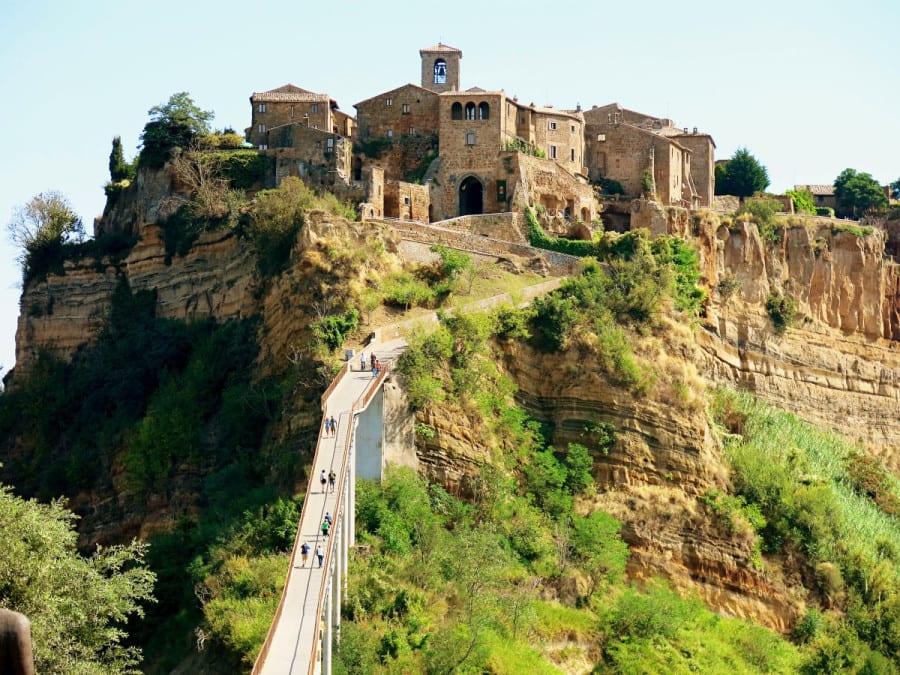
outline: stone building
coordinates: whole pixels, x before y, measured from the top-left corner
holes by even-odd
[[[679,130],[669,118],[658,118],[623,108],[617,102],[603,106],[595,106],[584,112],[585,126],[585,154],[589,177],[593,182],[603,178],[617,180],[629,195],[638,196],[642,193],[644,170],[652,170],[657,196],[664,204],[691,208],[710,207],[714,193],[714,155],[715,143],[709,134],[699,133],[695,127],[691,134],[686,127]]]
[[[837,209],[834,185],[804,184],[806,185],[794,185],[794,191],[801,191],[805,190],[810,192],[813,196],[814,202],[816,207]]]
[[[657,198],[664,204],[694,208],[711,205],[714,187],[714,143],[710,135],[677,128],[668,118],[657,118],[624,108],[614,103],[584,111],[525,104],[501,90],[461,89],[461,50],[441,43],[420,50],[420,84],[408,83],[355,103],[356,119],[342,112],[331,97],[290,85],[251,95],[252,125],[245,131],[248,141],[275,158],[276,182],[291,174],[359,200],[361,216],[429,221],[539,207],[557,233],[566,233],[568,224],[595,221],[600,211],[592,183],[604,178],[618,180],[632,197],[642,195],[645,171],[650,170]]]
[[[303,126],[349,137],[353,135],[354,118],[338,109],[338,104],[326,94],[315,93],[290,84],[269,91],[253,93],[250,98],[251,106],[251,125],[245,131],[246,139],[259,149],[266,149],[268,131],[276,127],[293,124],[298,124]]]

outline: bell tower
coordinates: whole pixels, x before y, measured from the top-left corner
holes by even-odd
[[[458,91],[460,87],[460,61],[462,57],[462,51],[439,42],[437,45],[420,50],[421,64],[421,87],[440,93],[451,91]]]

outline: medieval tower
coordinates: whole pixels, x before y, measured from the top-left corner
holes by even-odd
[[[440,93],[454,91],[458,91],[460,87],[460,61],[462,57],[461,50],[439,43],[437,45],[420,50],[421,64],[421,87]]]

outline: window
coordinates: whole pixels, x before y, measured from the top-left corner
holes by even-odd
[[[454,102],[451,107],[451,120],[462,120],[462,105],[458,102]]]
[[[267,150],[268,148],[267,144],[259,144],[258,147],[259,150]]]
[[[388,138],[392,138],[393,136],[393,131],[392,129],[388,129],[387,132],[387,136]]]
[[[266,111],[266,104],[264,103],[259,103],[258,110],[258,112],[263,113],[267,112]]]
[[[476,108],[474,102],[468,102],[465,107],[465,116],[466,120],[476,120]]]
[[[549,131],[550,130],[556,130],[557,128],[557,123],[554,121],[550,121],[548,124]]]
[[[318,112],[318,108],[317,104],[313,103],[315,104],[311,104],[310,109],[310,113],[314,114]]]
[[[326,147],[329,149],[333,149],[334,145],[334,138],[330,137],[326,139]]]
[[[260,133],[265,133],[266,131],[266,125],[264,124],[259,124],[258,129]]]
[[[391,106],[393,105],[393,99],[391,98],[387,98],[386,101],[386,106],[390,107]]]
[[[571,132],[574,133],[576,132],[576,127],[575,125],[571,125]]]
[[[549,146],[549,151],[548,155],[550,159],[556,159],[557,157],[557,148],[554,144]]]
[[[411,126],[410,126],[408,131],[409,135],[411,135],[415,134],[415,128]]]
[[[600,142],[605,142],[606,139],[605,134],[598,134],[597,137],[597,141]]]
[[[447,72],[446,63],[443,59],[439,59],[435,61],[434,68],[434,84],[445,84],[446,80]]]
[[[475,132],[467,132],[465,135],[465,144],[468,146],[472,146],[476,145],[476,136]]]
[[[478,107],[478,118],[481,120],[485,120],[489,119],[489,104],[485,102],[481,102]]]
[[[402,113],[405,114],[410,114],[410,104],[406,103],[402,104]]]
[[[292,105],[290,107],[290,117],[293,118],[294,118],[295,114],[295,107],[296,106]]]
[[[570,160],[571,162],[575,162],[575,149],[573,148],[571,149],[570,150]]]
[[[409,205],[410,203],[410,197],[407,195],[405,195],[404,198],[404,203],[405,205]]]

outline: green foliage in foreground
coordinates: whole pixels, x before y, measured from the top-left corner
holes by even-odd
[[[7,486],[0,485],[0,606],[21,612],[31,619],[34,657],[37,673],[101,674],[134,672],[141,659],[141,650],[126,644],[125,620],[131,615],[143,616],[143,603],[151,601],[154,575],[142,564],[147,545],[135,541],[128,545],[99,548],[91,557],[83,557],[76,552],[77,534],[74,529],[75,516],[60,501],[44,504],[15,497]]]
[[[816,207],[814,198],[811,192],[807,189],[799,190],[788,190],[784,193],[793,199],[796,214],[797,213],[804,213],[812,215],[816,215]]]
[[[895,672],[900,665],[900,551],[900,520],[881,509],[881,504],[894,504],[900,495],[898,481],[885,472],[873,472],[871,466],[860,466],[860,450],[832,432],[820,431],[788,414],[776,411],[746,395],[720,391],[715,402],[717,418],[729,429],[741,433],[726,444],[726,455],[733,467],[736,492],[749,504],[758,506],[768,524],[762,529],[763,551],[778,552],[790,548],[801,552],[817,584],[813,590],[823,603],[841,610],[845,617],[832,617],[823,633],[810,641],[819,666],[838,663],[852,673],[870,663],[893,657],[893,670],[871,670],[867,672]],[[809,672],[824,672],[817,667]],[[870,482],[874,474],[878,483]]]
[[[587,665],[599,673],[630,672],[797,672],[799,651],[770,631],[742,621],[726,619],[709,612],[696,600],[683,598],[658,583],[641,590],[620,581],[626,550],[618,537],[619,523],[600,511],[585,518],[568,514],[568,527],[528,509],[528,492],[510,493],[510,483],[489,481],[482,485],[483,497],[470,506],[405,471],[394,471],[381,485],[361,482],[358,499],[358,536],[367,546],[354,552],[335,673],[457,672],[554,673],[566,663],[580,671]],[[601,581],[578,607],[550,599],[561,579],[583,574]],[[554,563],[543,572],[540,560],[523,555],[522,536],[544,543]]]

